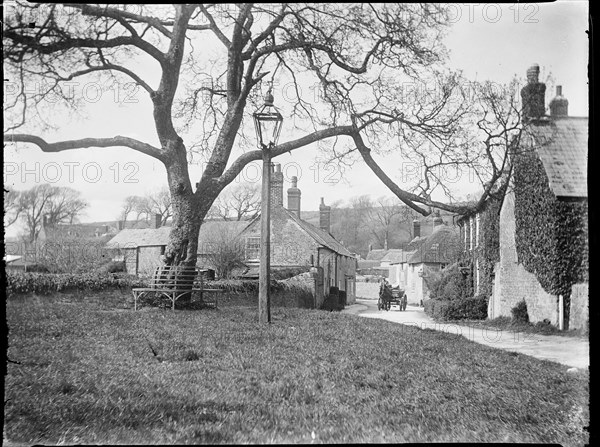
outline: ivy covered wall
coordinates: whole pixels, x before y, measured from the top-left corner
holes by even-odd
[[[549,186],[549,181],[541,161],[533,151],[526,151],[517,156],[514,167],[515,217],[516,229],[515,240],[518,259],[527,271],[534,274],[545,291],[553,295],[563,295],[565,302],[565,321],[569,322],[570,300],[571,289],[574,284],[589,281],[588,255],[587,200],[557,199]]]
[[[461,239],[464,249],[460,257],[460,265],[469,268],[469,276],[471,281],[476,281],[476,260],[479,266],[479,295],[484,295],[489,299],[492,293],[494,266],[500,260],[499,239],[499,214],[505,187],[503,186],[499,191],[488,199],[483,208],[479,213],[479,231],[471,231],[471,215],[463,217],[460,222],[461,228]],[[477,226],[477,219],[472,220]],[[479,233],[479,240],[475,239]],[[471,234],[473,239],[470,245]]]

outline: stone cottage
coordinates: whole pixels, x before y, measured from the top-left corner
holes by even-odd
[[[434,225],[431,233],[427,236],[422,237],[420,231],[420,223],[417,219],[413,224],[414,228],[413,232],[415,236],[405,249],[397,250],[390,250],[382,260],[389,268],[389,282],[394,286],[398,286],[406,292],[408,303],[420,305],[429,297],[428,279],[456,261],[460,250],[456,229],[445,224],[441,217],[436,216],[433,221]]]
[[[153,274],[156,268],[162,264],[161,258],[164,254],[169,241],[171,226],[161,226],[161,216],[157,214],[151,222],[151,227],[142,229],[136,228],[126,228],[122,230],[107,243],[106,247],[114,251],[113,260],[124,261],[126,266],[126,271],[131,274],[146,276]],[[211,249],[215,242],[215,233],[224,233],[235,237],[248,225],[248,221],[204,221],[199,234],[198,251],[198,265],[205,267],[211,267],[207,264]]]
[[[549,102],[550,115],[546,115],[545,100],[545,84],[538,82],[539,66],[534,65],[527,71],[528,83],[522,90],[524,126],[519,145],[512,148],[513,171],[499,210],[498,239],[499,259],[494,266],[493,285],[487,317],[511,316],[511,310],[520,300],[525,300],[530,321],[537,322],[545,320],[561,328],[586,328],[588,320],[588,288],[587,161],[588,131],[588,117],[568,117],[568,100],[562,96],[562,88],[557,86],[556,97]],[[469,237],[465,244],[473,247],[480,243],[479,215],[469,216],[464,227]]]
[[[288,208],[283,207],[283,175],[279,164],[274,164],[271,176],[271,259],[270,263],[273,270],[284,268],[302,267],[307,269],[313,266],[318,269],[319,275],[315,306],[320,307],[333,286],[346,293],[346,304],[354,303],[357,260],[352,253],[330,234],[331,207],[325,205],[323,197],[319,207],[319,228],[301,219],[301,191],[298,187],[296,177],[292,177],[292,186],[287,190]],[[258,276],[260,249],[260,214],[244,229],[241,235],[246,245],[246,263],[250,269],[246,276]]]

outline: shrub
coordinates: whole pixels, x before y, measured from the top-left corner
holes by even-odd
[[[424,301],[424,310],[427,314],[433,318],[444,318],[445,314],[446,314],[446,310],[450,304],[450,301],[446,300],[432,299]]]
[[[471,293],[471,291],[466,277],[460,272],[458,264],[455,264],[440,273],[432,277],[428,284],[431,299],[438,300],[451,300],[467,298]]]
[[[429,299],[424,302],[424,309],[427,314],[432,317],[447,320],[460,320],[464,319],[475,320],[487,319],[487,309],[488,301],[486,296],[478,296],[473,298],[465,298],[450,300]]]
[[[450,320],[460,320],[464,319],[475,320],[483,320],[487,318],[487,314],[488,300],[486,296],[481,295],[471,298],[466,298],[450,301],[445,313],[444,318]]]
[[[529,318],[527,309],[527,305],[524,299],[520,300],[516,306],[511,309],[512,317],[513,322],[520,323],[529,323]]]
[[[97,269],[98,274],[99,273],[119,273],[126,272],[126,266],[124,261],[111,261]]]

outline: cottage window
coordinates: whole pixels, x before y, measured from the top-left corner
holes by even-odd
[[[246,240],[246,261],[258,261],[260,254],[260,237],[248,237]]]
[[[476,216],[475,225],[475,247],[478,247],[480,230],[480,215],[479,212]]]
[[[472,216],[470,220],[469,243],[469,249],[472,250],[473,248],[473,243],[474,231],[473,233],[475,222],[475,220]]]
[[[479,263],[479,259],[476,259],[475,266],[476,273],[475,280],[475,293],[478,294],[479,294],[480,279],[480,272]]]

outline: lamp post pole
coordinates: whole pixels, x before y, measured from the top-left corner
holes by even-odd
[[[266,147],[263,143],[262,151],[263,165],[261,203],[261,232],[260,255],[259,286],[259,323],[270,323],[271,319],[270,310],[270,215],[270,187],[271,165],[271,158],[270,147]]]
[[[279,136],[283,119],[282,115],[274,105],[274,100],[271,87],[265,97],[265,102],[261,109],[257,110],[253,115],[258,144],[262,152],[263,168],[261,203],[261,231],[259,281],[259,323],[271,323],[270,305],[270,190],[272,148],[276,146]]]

